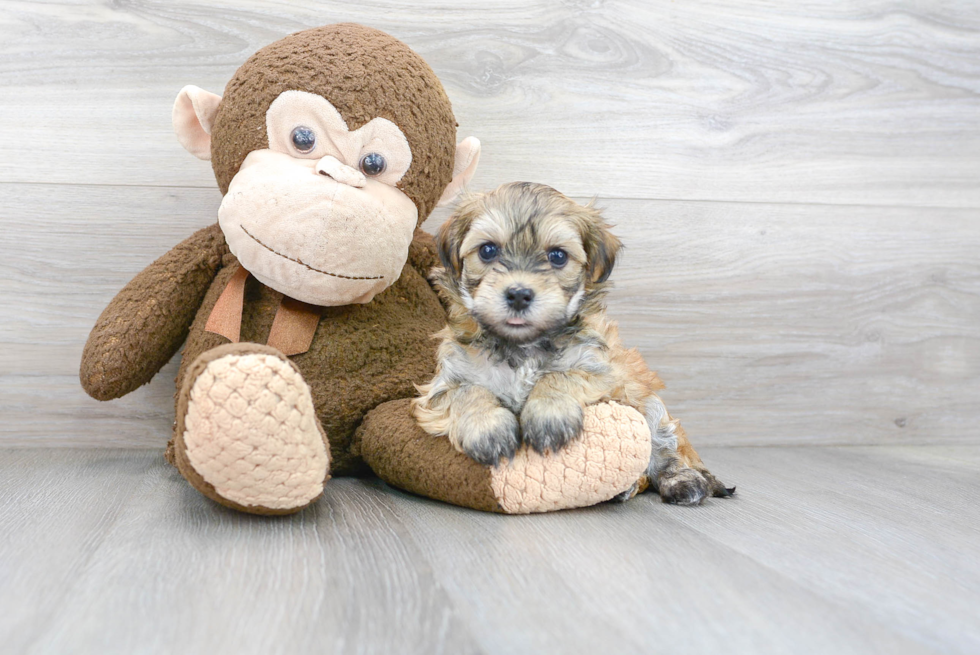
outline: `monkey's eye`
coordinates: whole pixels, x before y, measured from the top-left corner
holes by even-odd
[[[498,245],[491,243],[486,243],[481,245],[478,252],[480,259],[487,264],[497,258],[499,251]]]
[[[310,152],[316,147],[316,136],[312,129],[304,126],[295,127],[291,134],[291,139],[294,146],[300,153],[305,154]]]
[[[566,265],[568,258],[566,251],[560,248],[553,248],[548,253],[548,259],[554,268],[561,268]]]
[[[385,159],[381,154],[375,153],[369,153],[362,157],[359,164],[360,170],[366,175],[372,177],[378,176],[385,171],[387,164]]]

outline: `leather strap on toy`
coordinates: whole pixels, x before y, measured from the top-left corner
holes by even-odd
[[[313,340],[316,328],[321,317],[319,308],[287,296],[283,296],[276,313],[266,345],[276,348],[286,355],[290,356],[303,353],[309,350]]]
[[[238,269],[231,278],[212,309],[205,326],[205,331],[215,333],[225,337],[234,343],[239,342],[243,308],[245,285],[249,272],[239,265]]]
[[[276,348],[289,357],[309,351],[321,315],[320,308],[284,295],[279,304],[267,342],[269,346]],[[205,326],[205,331],[218,334],[237,344],[240,340],[240,336],[244,299],[245,285],[250,273],[239,264],[237,269],[234,273],[212,309]]]

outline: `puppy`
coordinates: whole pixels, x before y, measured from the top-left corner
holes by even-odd
[[[556,451],[581,434],[584,406],[611,400],[637,409],[648,418],[653,441],[653,453],[642,488],[653,484],[667,503],[698,504],[708,495],[729,496],[733,493],[707,470],[677,421],[670,417],[656,392],[664,386],[635,349],[625,349],[619,338],[616,323],[605,317],[603,299],[620,245],[596,208],[579,205],[546,185],[514,182],[464,200],[436,236],[443,267],[433,270],[433,279],[449,311],[448,325],[440,334],[437,373],[431,383],[418,388],[422,396],[414,401],[413,412],[420,426],[431,435],[447,436],[455,447],[483,465],[497,465],[502,458],[511,458],[522,441],[538,452]]]

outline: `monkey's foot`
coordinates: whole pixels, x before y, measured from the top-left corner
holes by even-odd
[[[357,433],[363,458],[377,475],[393,486],[424,496],[475,509],[513,514],[526,514],[589,506],[607,501],[624,492],[632,492],[635,484],[644,474],[650,461],[651,439],[647,419],[635,409],[610,402],[585,408],[582,435],[557,452],[544,455],[526,447],[519,448],[513,457],[495,467],[485,466],[455,449],[448,438],[431,436],[419,427],[411,411],[409,398],[385,403],[368,413]]]
[[[178,469],[195,488],[206,496],[229,507],[256,514],[287,514],[301,510],[319,497],[329,476],[329,449],[315,412],[310,390],[297,368],[276,349],[254,344],[228,344],[203,353],[190,367],[180,390],[174,456]]]

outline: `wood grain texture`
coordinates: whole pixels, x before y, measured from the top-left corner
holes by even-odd
[[[198,495],[156,451],[122,455],[117,451],[63,452],[57,456],[27,451],[0,454],[3,504],[0,632],[6,652],[281,653],[474,653],[479,651],[452,611],[431,572],[375,493],[359,493],[355,486],[342,484],[313,510],[287,522],[222,511]]]
[[[484,514],[402,494],[376,481],[334,480],[312,509],[293,517],[269,518],[241,515],[214,504],[192,490],[154,451],[44,449],[0,450],[0,633],[5,651],[23,653],[67,652],[483,653],[597,652],[768,653],[975,653],[980,646],[976,607],[980,606],[979,449],[975,446],[942,449],[882,446],[870,448],[708,448],[702,453],[711,467],[739,485],[739,496],[693,508],[668,507],[647,494],[629,502],[527,518]]]
[[[938,443],[958,441],[976,444],[980,391],[980,225],[974,211],[701,203],[608,201],[608,212],[628,246],[617,272],[609,312],[620,320],[626,342],[636,345],[669,385],[664,397],[698,443]]]
[[[0,144],[0,182],[213,186],[209,167],[180,150],[170,128],[170,107],[180,87],[191,82],[219,93],[235,69],[256,49],[288,33],[329,22],[362,21],[395,34],[421,53],[441,76],[456,109],[461,134],[482,138],[486,152],[475,184],[485,187],[520,178],[548,183],[570,194],[641,198],[980,207],[980,5],[964,0],[932,4],[905,0],[822,0],[803,3],[598,1],[494,0],[467,7],[432,1],[372,0],[357,3],[264,1],[160,2],[142,0],[118,4],[6,2],[0,9]]]
[[[698,444],[976,443],[980,390],[980,232],[974,210],[603,200],[599,202],[627,245],[615,274],[608,312],[619,321],[626,342],[637,347],[668,384],[665,399]],[[91,186],[47,187],[46,202],[35,208],[37,185],[7,184],[0,216],[10,217],[0,238],[12,246],[0,264],[4,285],[0,298],[0,335],[5,355],[0,361],[0,438],[8,445],[49,444],[159,446],[170,436],[174,361],[151,384],[119,402],[98,403],[85,396],[76,379],[82,345],[102,308],[133,275],[191,232],[213,220],[219,198],[215,189]],[[446,214],[443,210],[424,226],[433,231]]]

